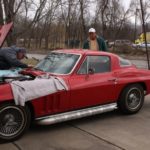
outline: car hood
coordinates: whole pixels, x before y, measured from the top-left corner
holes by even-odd
[[[22,70],[20,73],[23,75],[30,75],[35,77],[38,76],[46,74],[45,72],[38,70],[37,70],[33,68],[29,68]]]
[[[0,77],[13,76],[15,76],[19,74],[19,72],[23,69],[19,68],[16,68],[16,69],[2,70],[0,70]]]
[[[39,76],[45,74],[45,73],[41,71],[37,71],[33,69],[33,70],[30,68],[23,70],[20,68],[14,68],[16,69],[4,70],[0,70],[0,84],[7,83],[13,81],[19,80],[20,81],[32,80],[36,78],[36,76]]]
[[[13,25],[13,24],[11,21],[10,23],[0,26],[0,48],[1,48],[5,40]]]

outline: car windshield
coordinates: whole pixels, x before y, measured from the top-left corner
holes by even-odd
[[[80,56],[80,55],[73,54],[61,53],[55,52],[50,53],[45,59],[44,59],[39,62],[35,67],[35,69],[41,70],[43,71],[52,73],[57,74],[68,74],[72,71]]]

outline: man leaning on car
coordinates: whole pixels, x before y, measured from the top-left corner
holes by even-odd
[[[25,64],[20,61],[22,59],[25,57],[26,57],[26,49],[22,48],[17,48],[19,47],[11,46],[13,47],[1,48],[0,51],[0,70],[4,70],[16,67],[22,68],[26,68],[29,66]]]

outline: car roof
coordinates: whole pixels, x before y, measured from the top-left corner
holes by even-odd
[[[78,49],[64,49],[60,50],[54,50],[53,52],[67,53],[70,54],[68,53],[72,54],[87,55],[104,55],[118,57],[118,56],[114,54],[109,52],[97,51],[90,50]]]

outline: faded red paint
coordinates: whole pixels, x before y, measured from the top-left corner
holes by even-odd
[[[110,53],[90,51],[78,50],[59,50],[56,52],[71,53],[80,54],[81,58],[76,67],[72,73],[68,75],[60,75],[66,82],[69,88],[69,91],[63,91],[33,100],[32,99],[31,103],[34,109],[35,117],[45,116],[50,114],[54,114],[87,107],[109,103],[116,102],[123,88],[129,84],[136,83],[140,83],[145,84],[147,93],[145,94],[150,94],[150,71],[142,69],[137,69],[134,65],[126,67],[120,67],[119,60],[118,56]],[[78,75],[77,72],[85,57],[91,55],[105,55],[110,57],[111,61],[111,72],[107,73],[103,73],[90,75]],[[9,84],[2,84],[0,87],[0,101],[2,102],[13,99],[13,97],[10,86]],[[37,76],[43,74],[44,72],[32,70],[33,69],[27,69],[22,72],[22,74],[32,74],[33,76]],[[115,77],[117,80],[117,85],[113,80]]]

